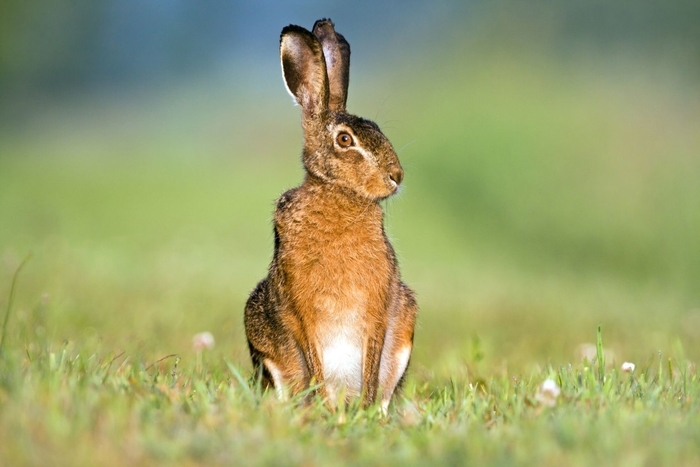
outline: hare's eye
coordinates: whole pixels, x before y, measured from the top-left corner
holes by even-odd
[[[353,145],[353,139],[351,135],[346,132],[342,132],[337,135],[336,141],[338,145],[344,148],[345,148],[349,147]]]

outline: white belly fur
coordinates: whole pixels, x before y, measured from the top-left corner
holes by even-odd
[[[323,330],[318,337],[318,353],[321,360],[324,382],[329,399],[334,403],[343,392],[348,396],[360,396],[362,389],[363,341],[363,317],[366,306],[366,294],[362,289],[353,287],[345,287],[341,296],[320,295],[316,301],[320,319],[319,328]]]
[[[360,339],[350,337],[343,333],[339,333],[332,336],[324,343],[322,351],[323,373],[327,392],[330,399],[336,399],[344,389],[346,396],[357,396],[361,393],[362,385],[362,347]]]

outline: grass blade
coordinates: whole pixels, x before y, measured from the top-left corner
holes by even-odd
[[[14,272],[7,304],[6,311],[3,323],[2,329],[2,333],[0,339],[0,355],[3,355],[4,349],[4,345],[7,327],[14,297],[17,279],[21,270],[33,255],[30,252],[20,264]]]
[[[246,395],[250,400],[254,400],[255,396],[248,383],[245,378],[241,375],[237,368],[230,363],[231,362],[226,361],[227,366],[232,373],[242,389]]]
[[[602,327],[600,323],[597,328],[596,344],[596,348],[598,367],[598,374],[599,382],[601,385],[604,383],[605,371],[605,362],[603,345],[602,336]]]

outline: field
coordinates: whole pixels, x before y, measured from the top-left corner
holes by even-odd
[[[472,57],[477,65],[411,64],[424,71],[404,80],[405,69],[374,76],[360,68],[351,84],[349,110],[377,121],[395,145],[407,175],[401,194],[385,202],[387,228],[399,256],[404,280],[416,290],[421,309],[409,379],[387,416],[350,406],[332,414],[318,404],[303,407],[260,392],[251,371],[242,323],[243,304],[255,283],[265,275],[272,249],[271,216],[275,197],[301,180],[299,115],[276,80],[273,94],[240,91],[259,77],[252,71],[232,87],[223,77],[141,94],[56,101],[46,112],[0,132],[0,308],[5,336],[0,363],[0,465],[426,465],[699,465],[700,457],[700,383],[695,364],[700,357],[700,100],[696,85],[648,64],[634,63],[616,76],[599,63],[575,64],[522,59]],[[194,351],[193,335],[209,330],[217,340],[214,349]],[[10,289],[19,265],[32,254],[17,276],[11,308]],[[440,87],[432,86],[434,69],[441,70]],[[637,364],[633,373],[621,370],[624,361]],[[562,391],[542,389],[548,378]]]

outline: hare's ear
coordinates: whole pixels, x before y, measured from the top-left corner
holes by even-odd
[[[349,79],[350,53],[350,46],[343,36],[335,31],[333,22],[329,19],[322,19],[315,23],[313,29],[313,34],[317,37],[321,44],[323,49],[329,82],[329,109],[337,111],[344,111],[346,106],[347,94]]]
[[[322,114],[328,109],[329,87],[325,61],[321,44],[314,35],[302,27],[291,25],[282,30],[280,41],[280,52],[283,75],[288,91],[302,108],[304,116],[317,116]]]

